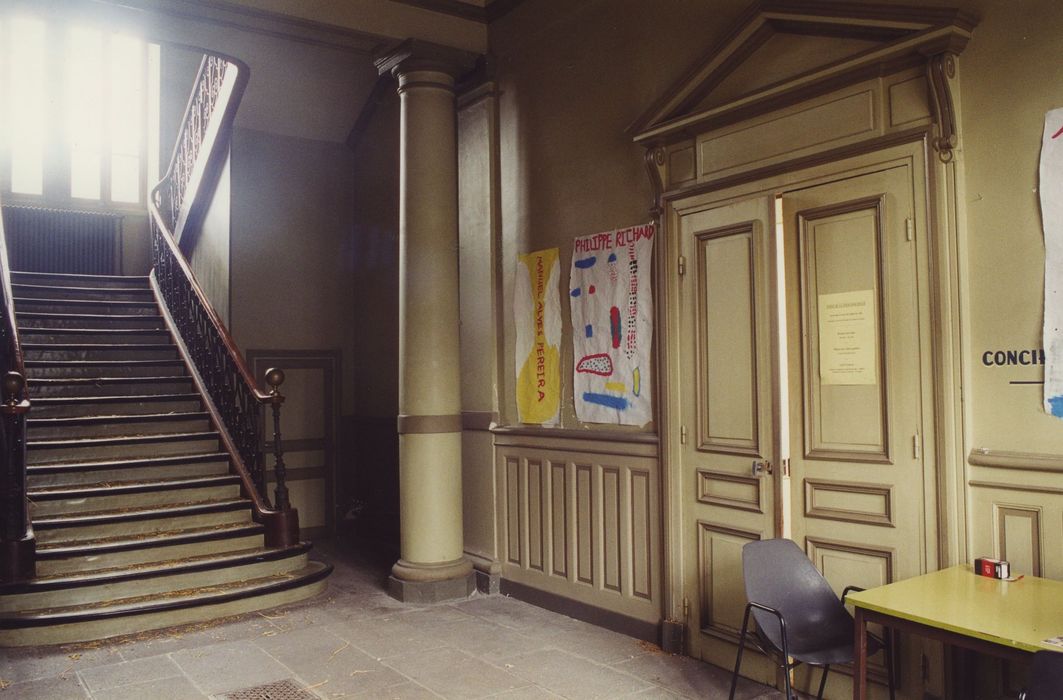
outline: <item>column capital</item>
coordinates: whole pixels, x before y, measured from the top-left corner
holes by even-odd
[[[414,71],[433,71],[445,73],[456,79],[473,68],[477,58],[476,54],[454,48],[415,39],[408,39],[375,58],[374,63],[381,75],[389,72],[397,78],[406,73]]]

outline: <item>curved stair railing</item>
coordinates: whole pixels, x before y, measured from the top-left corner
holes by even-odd
[[[33,578],[35,574],[35,540],[32,528],[27,497],[26,440],[26,415],[30,408],[26,387],[24,361],[15,317],[6,242],[2,218],[0,216],[0,366],[2,402],[0,408],[0,508],[0,581],[9,582]]]
[[[260,391],[231,335],[196,280],[181,248],[190,248],[223,167],[237,109],[248,80],[248,67],[238,60],[218,54],[206,54],[201,64],[167,172],[152,192],[149,203],[152,243],[154,285],[203,388],[213,405],[208,406],[246,494],[252,500],[256,520],[265,525],[267,546],[288,546],[298,541],[298,515],[289,502],[281,443],[279,411],[284,398],[278,390],[285,377],[281,369],[268,369],[265,379],[271,391]],[[273,410],[276,491],[272,506],[267,493],[266,472],[262,451],[262,428],[267,404]]]

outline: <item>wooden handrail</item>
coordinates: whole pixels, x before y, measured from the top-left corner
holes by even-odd
[[[170,164],[164,177],[152,191],[148,206],[152,233],[153,275],[157,292],[168,312],[168,319],[194,367],[197,385],[210,399],[208,408],[247,496],[251,498],[257,519],[267,524],[266,539],[269,546],[282,546],[298,541],[298,517],[287,501],[282,457],[275,472],[278,489],[277,509],[270,506],[261,454],[261,425],[267,403],[276,411],[283,400],[275,386],[269,393],[260,390],[233,338],[196,279],[181,247],[190,250],[226,159],[236,112],[248,81],[249,68],[238,59],[207,51],[197,76]],[[275,443],[280,423],[275,419]]]
[[[258,388],[251,372],[229,331],[197,281],[186,258],[174,241],[172,235],[163,235],[161,240],[169,249],[181,271],[188,280],[199,304],[202,306],[210,322],[217,330],[228,354],[236,366],[241,378],[250,391],[262,405],[271,403],[271,395]],[[153,221],[163,232],[168,234],[169,230],[166,226],[157,207],[150,205],[149,212]]]
[[[26,386],[24,361],[15,313],[6,240],[2,218],[0,215],[0,303],[3,307],[0,319],[0,391],[2,398],[0,405],[0,513],[0,581],[13,581],[31,578],[35,575],[35,540],[30,520],[27,495],[26,448],[26,415],[31,408]]]

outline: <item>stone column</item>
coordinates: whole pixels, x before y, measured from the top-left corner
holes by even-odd
[[[463,555],[462,506],[462,435],[459,350],[457,149],[454,77],[473,65],[469,54],[409,40],[376,64],[381,73],[389,72],[397,78],[401,105],[400,199],[399,400],[401,558],[393,567],[388,590],[394,598],[412,602],[431,602],[470,595],[475,584],[471,564]]]

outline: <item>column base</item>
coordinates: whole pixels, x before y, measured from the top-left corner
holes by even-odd
[[[394,566],[388,580],[388,592],[391,597],[403,602],[419,604],[439,602],[468,597],[476,588],[476,581],[471,562],[464,559],[438,564],[416,564],[400,559]]]

